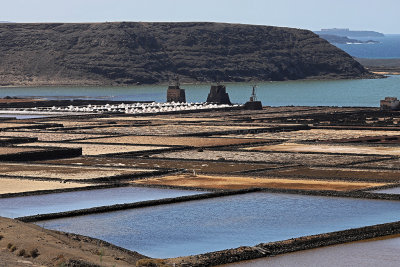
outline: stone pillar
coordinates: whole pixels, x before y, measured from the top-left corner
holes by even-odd
[[[231,105],[231,104],[228,93],[226,93],[226,89],[225,85],[212,85],[210,91],[209,95],[208,93],[207,101],[208,103],[227,104]]]
[[[176,86],[169,86],[167,92],[167,102],[186,102],[185,89],[181,89],[180,87],[175,85]]]

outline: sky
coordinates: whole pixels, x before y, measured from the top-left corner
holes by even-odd
[[[279,26],[317,30],[324,28],[349,28],[355,30],[374,30],[388,34],[395,33],[400,34],[400,20],[399,16],[400,0],[261,0],[0,0],[0,21],[23,22],[92,22],[135,21],[171,22],[182,21],[202,21],[236,23]]]

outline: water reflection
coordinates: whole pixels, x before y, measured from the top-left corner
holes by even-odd
[[[254,193],[244,195],[219,198],[168,205],[129,210],[48,221],[44,222],[46,228],[77,233],[102,239],[123,247],[139,252],[152,257],[171,257],[201,253],[248,245],[253,245],[263,242],[282,240],[307,235],[341,230],[375,224],[396,221],[400,220],[400,202],[356,199],[262,193]]]
[[[376,266],[395,267],[399,267],[399,257],[400,237],[392,237],[379,240],[374,240],[357,242],[303,251],[281,255],[274,257],[241,262],[230,264],[222,265],[219,267],[253,267],[276,266],[292,266],[301,267],[322,266],[326,267],[351,266],[376,267]]]
[[[121,188],[116,188],[81,191],[31,196],[0,199],[0,216],[12,218],[40,214],[67,211],[102,206],[127,203],[166,198],[171,198],[181,196],[199,194],[203,192],[199,191],[180,190],[168,189],[164,189],[137,187],[123,187]]]

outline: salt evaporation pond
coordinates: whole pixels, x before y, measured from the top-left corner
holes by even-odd
[[[278,241],[301,236],[329,232],[400,220],[400,202],[390,201],[310,196],[266,193],[252,193],[250,194],[233,196],[136,209],[45,221],[37,223],[51,229],[76,233],[102,239],[125,248],[142,253],[148,256],[160,258],[182,256],[202,253],[248,245],[252,246],[262,242]]]
[[[16,114],[0,114],[0,118],[8,118],[23,119],[27,119],[44,118],[49,116],[41,115],[29,115],[14,113]]]
[[[369,192],[376,193],[391,194],[400,194],[400,187],[395,187],[393,188],[383,189],[371,191]]]
[[[325,247],[290,253],[273,257],[267,257],[254,260],[246,261],[223,265],[219,267],[253,267],[276,266],[294,266],[299,267],[322,266],[326,267],[351,266],[374,267],[378,266],[393,267],[399,267],[399,257],[398,253],[400,245],[400,238],[391,236],[383,239],[374,239],[365,241],[355,242]]]
[[[99,189],[93,190],[79,191],[30,196],[7,198],[0,199],[0,216],[12,218],[32,215],[67,211],[95,207],[118,204],[128,203],[166,198],[172,198],[182,196],[199,194],[204,192],[185,190],[164,189],[137,187],[123,187],[119,188]]]

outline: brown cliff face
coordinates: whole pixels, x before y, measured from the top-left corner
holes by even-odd
[[[250,81],[289,80],[311,78],[355,78],[372,77],[372,75],[350,56],[310,31],[295,29],[264,26],[212,23],[146,23],[123,22],[117,23],[67,24],[0,24],[0,85],[117,85],[166,83],[178,73],[183,82]]]

